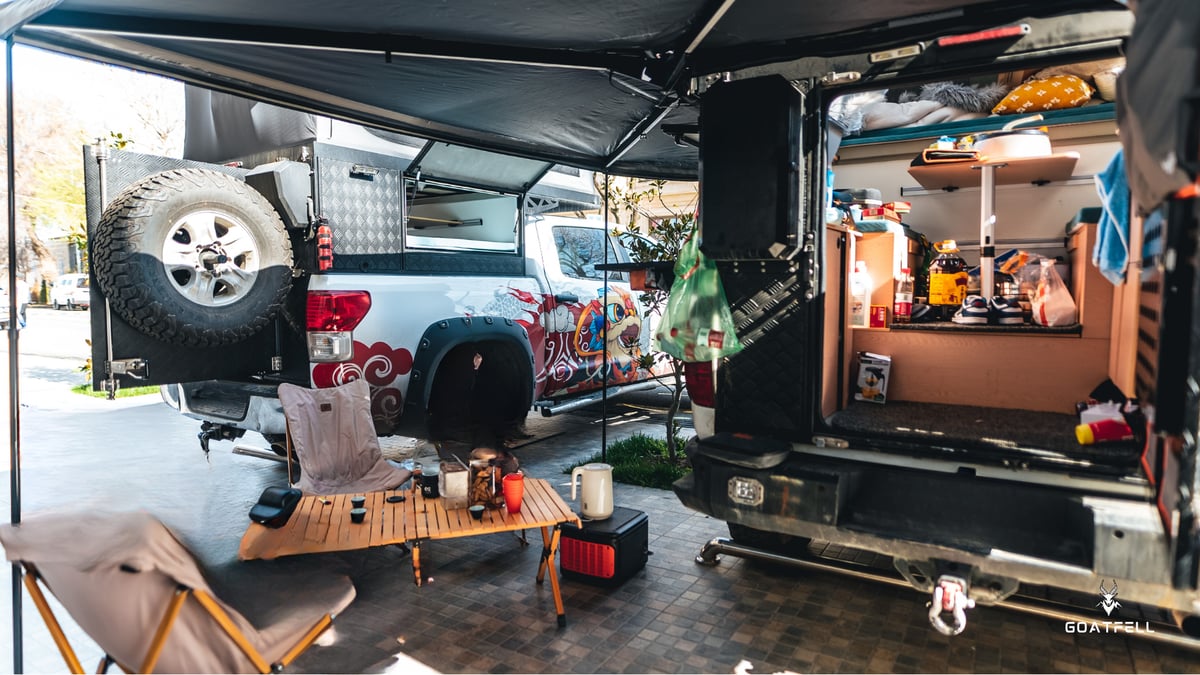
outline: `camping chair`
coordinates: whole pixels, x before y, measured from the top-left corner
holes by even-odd
[[[279,385],[278,393],[287,424],[289,482],[292,475],[290,464],[293,446],[302,471],[296,486],[308,494],[326,495],[389,490],[399,486],[410,478],[412,472],[391,465],[383,458],[371,413],[370,389],[365,380],[359,379],[336,387],[312,389],[284,383]]]
[[[83,673],[80,662],[47,602],[41,586],[48,588],[80,627],[106,652],[97,672],[105,672],[114,663],[127,672],[231,673],[279,671],[307,649],[356,595],[349,578],[337,577],[337,583],[305,585],[302,592],[289,595],[287,605],[272,604],[260,630],[213,594],[193,556],[160,521],[145,513],[85,513],[37,515],[18,525],[0,525],[0,539],[9,560],[24,566],[26,587],[72,673]]]

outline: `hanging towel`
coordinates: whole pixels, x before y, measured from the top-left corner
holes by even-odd
[[[1115,285],[1123,283],[1129,256],[1129,228],[1130,192],[1126,176],[1123,151],[1119,149],[1104,171],[1095,176],[1096,187],[1103,207],[1097,228],[1097,238],[1092,257],[1092,262],[1106,278]]]

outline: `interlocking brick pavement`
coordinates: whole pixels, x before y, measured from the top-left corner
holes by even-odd
[[[360,598],[338,622],[338,645],[305,654],[293,670],[328,672],[387,670],[391,652],[401,652],[443,672],[672,673],[731,672],[746,659],[757,673],[781,672],[1200,672],[1200,655],[1118,635],[1066,635],[1061,623],[995,608],[973,609],[966,633],[951,639],[935,633],[927,623],[924,596],[914,591],[835,575],[727,557],[716,567],[703,567],[692,561],[703,542],[726,533],[724,524],[684,509],[669,492],[618,485],[616,503],[649,513],[651,556],[645,569],[621,586],[610,589],[572,580],[562,581],[568,626],[558,629],[548,586],[537,587],[532,580],[540,553],[540,536],[532,535],[526,548],[511,534],[427,544],[422,552],[431,582],[416,589],[405,574],[407,559],[396,551],[367,551],[340,556],[359,588]]]
[[[205,460],[194,446],[194,426],[169,410],[133,408],[106,412],[103,417],[42,415],[33,409],[25,420],[29,461],[25,477],[26,512],[65,508],[60,497],[69,486],[73,508],[146,509],[162,518],[202,560],[219,595],[238,601],[257,585],[286,584],[291,572],[319,570],[351,576],[358,599],[336,620],[334,634],[302,655],[289,670],[314,673],[412,672],[421,665],[445,673],[732,673],[745,659],[757,674],[777,672],[1135,672],[1139,673],[1200,672],[1200,654],[1119,635],[1065,634],[1062,623],[984,606],[971,611],[965,633],[952,639],[939,635],[927,624],[924,596],[912,590],[792,567],[783,567],[726,556],[715,568],[693,562],[703,542],[728,534],[724,524],[684,508],[669,491],[617,485],[616,504],[648,513],[651,556],[644,570],[614,589],[571,580],[561,582],[568,625],[558,628],[549,586],[533,583],[541,551],[540,534],[530,533],[528,546],[509,533],[424,544],[422,566],[430,581],[418,589],[412,582],[410,559],[399,547],[238,563],[236,551],[248,510],[264,486],[281,483],[284,472],[278,465],[216,452]],[[593,422],[519,449],[527,473],[550,480],[565,497],[569,494],[562,468],[593,453],[599,446]],[[25,642],[27,672],[62,672],[66,670],[30,602],[25,602]],[[53,439],[68,436],[110,440],[111,451],[87,453]],[[68,620],[67,627],[89,669],[95,663],[96,651]],[[655,424],[630,425],[610,430],[610,440],[633,431],[661,432]],[[12,664],[6,645],[0,642],[0,671]],[[1,582],[0,597],[6,607],[9,584]]]

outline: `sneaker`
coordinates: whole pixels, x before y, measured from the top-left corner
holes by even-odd
[[[1002,325],[1019,325],[1024,323],[1024,316],[1022,308],[1019,304],[1011,302],[1003,296],[993,296],[990,302],[990,310],[992,319],[995,324]]]
[[[989,320],[989,312],[988,303],[981,296],[975,295],[968,295],[964,300],[962,305],[952,318],[953,323],[973,325],[986,325]]]

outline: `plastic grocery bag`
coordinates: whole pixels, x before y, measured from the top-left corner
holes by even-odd
[[[1053,260],[1045,259],[1040,261],[1041,273],[1031,300],[1032,314],[1032,323],[1045,326],[1064,326],[1076,323],[1076,306],[1066,286],[1057,271]]]
[[[738,353],[743,347],[735,333],[732,317],[715,263],[708,259],[701,253],[698,238],[694,233],[683,245],[674,269],[675,279],[671,287],[664,315],[654,336],[655,348],[685,362],[704,362]]]

